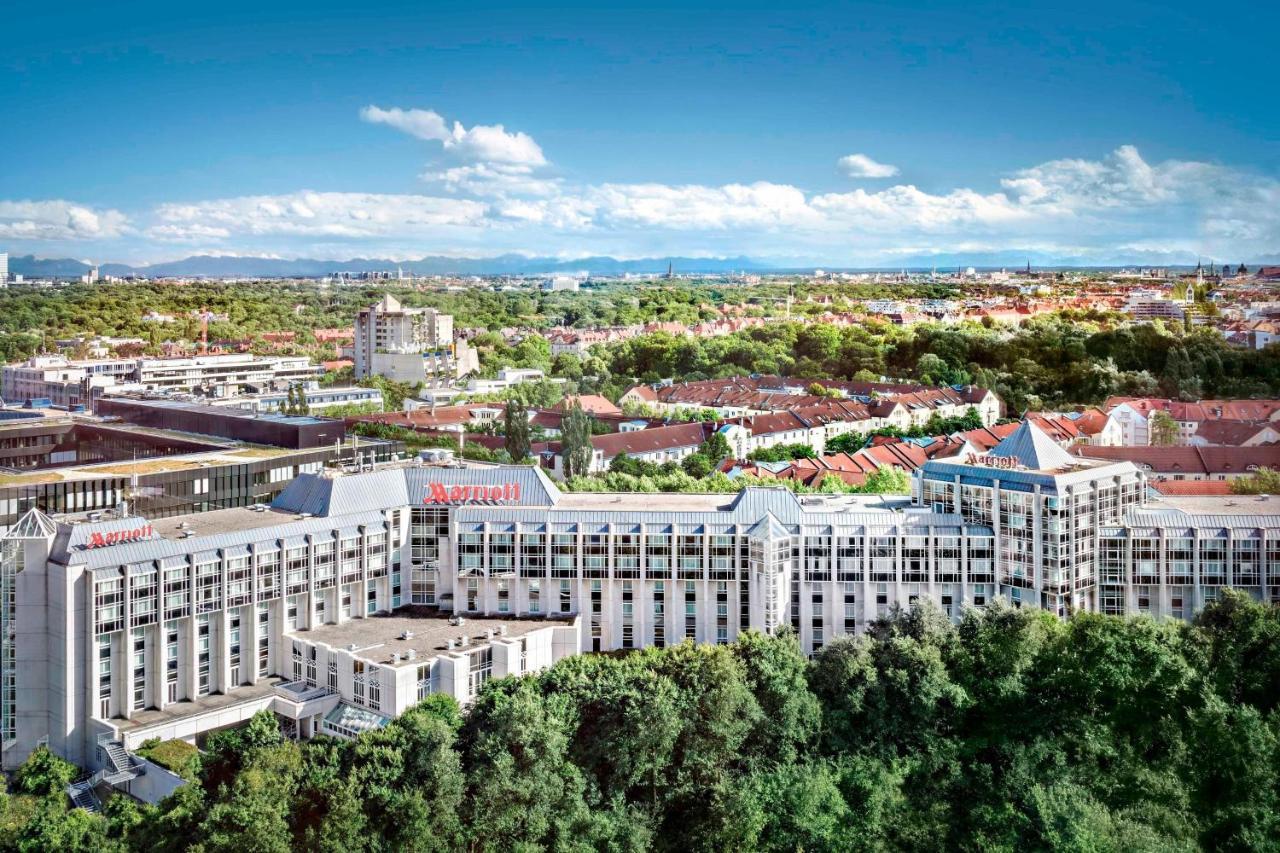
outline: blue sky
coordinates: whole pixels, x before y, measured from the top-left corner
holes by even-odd
[[[1012,250],[1087,260],[1255,259],[1280,254],[1280,72],[1265,42],[1280,20],[1273,4],[1227,2],[1214,4],[1060,3],[1053,4],[849,3],[449,4],[207,4],[185,13],[170,4],[19,4],[6,15],[0,110],[8,126],[0,159],[0,247],[16,253],[142,262],[206,253],[324,257],[527,254],[730,255],[825,265],[890,265],[902,258]]]

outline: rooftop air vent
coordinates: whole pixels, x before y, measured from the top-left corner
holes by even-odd
[[[401,633],[400,638],[402,640],[410,640],[414,638],[414,634],[411,630],[406,630]]]
[[[415,660],[417,656],[417,653],[415,649],[409,648],[405,654],[405,660]]]

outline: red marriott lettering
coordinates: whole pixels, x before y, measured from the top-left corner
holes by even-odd
[[[150,538],[153,534],[153,526],[148,524],[133,529],[118,531],[100,532],[96,531],[90,534],[90,538],[85,547],[90,548],[96,548],[126,542]]]
[[[475,502],[491,502],[504,503],[520,501],[520,484],[512,482],[494,486],[474,485],[460,485],[448,486],[438,483],[431,483],[428,492],[423,499],[423,504],[451,504]]]
[[[1014,457],[998,457],[985,454],[979,454],[969,453],[965,460],[966,464],[979,465],[996,468],[1013,470],[1017,468],[1019,464],[1018,460]]]

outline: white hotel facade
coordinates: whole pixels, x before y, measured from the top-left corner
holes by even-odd
[[[699,642],[723,644],[749,628],[771,633],[790,624],[810,653],[837,635],[857,633],[893,607],[932,601],[955,619],[1000,597],[1061,614],[1083,610],[1189,618],[1224,587],[1237,586],[1260,599],[1280,601],[1280,499],[1191,506],[1149,501],[1142,473],[1131,464],[1073,459],[1029,424],[980,460],[928,463],[917,476],[913,497],[798,496],[781,489],[752,488],[733,495],[560,493],[541,471],[532,467],[440,468],[404,466],[363,473],[301,476],[268,508],[237,508],[151,521],[134,516],[54,520],[33,510],[5,535],[1,579],[6,605],[0,613],[0,720],[5,768],[15,767],[40,742],[113,783],[127,785],[139,770],[128,752],[152,737],[192,739],[270,708],[300,738],[322,733],[348,736],[388,721],[433,691],[467,702],[489,677],[534,671],[575,653]]]

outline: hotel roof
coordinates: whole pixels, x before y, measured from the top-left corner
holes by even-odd
[[[514,640],[541,628],[570,626],[573,620],[550,617],[480,617],[466,616],[461,624],[455,624],[448,616],[433,612],[417,613],[411,608],[384,615],[376,615],[349,620],[339,624],[327,624],[308,630],[294,632],[293,636],[306,641],[323,643],[335,648],[347,649],[353,645],[352,654],[380,665],[400,667],[421,664],[450,651],[464,653],[488,645],[491,641],[484,632],[493,631],[492,640]],[[449,640],[458,641],[465,636],[468,644],[449,650]],[[407,657],[411,651],[416,655],[413,659]],[[398,657],[394,662],[391,658],[393,653]]]

